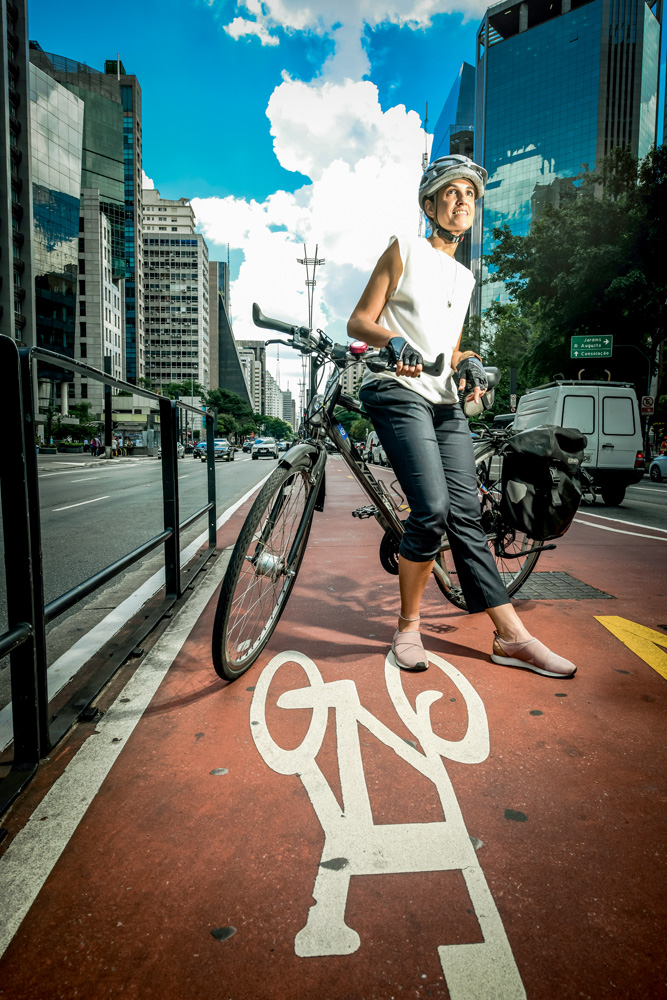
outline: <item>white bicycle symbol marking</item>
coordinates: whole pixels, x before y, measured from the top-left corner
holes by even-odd
[[[429,652],[429,660],[456,685],[468,708],[468,726],[463,739],[451,742],[433,733],[429,707],[443,695],[436,690],[419,693],[413,709],[403,690],[400,670],[385,659],[385,683],[396,712],[421,745],[423,753],[410,746],[361,705],[355,683],[349,679],[325,683],[314,661],[298,651],[286,651],[274,657],[260,675],[250,707],[251,731],[257,749],[269,767],[281,775],[297,774],[303,783],[326,837],[306,924],[295,938],[295,953],[301,957],[353,954],[361,944],[359,934],[344,922],[350,877],[360,875],[461,870],[484,938],[478,943],[439,946],[438,951],[451,1000],[524,1000],[526,995],[504,928],[468,834],[443,758],[470,764],[483,762],[489,754],[489,729],[483,702],[468,680],[450,663]],[[362,762],[359,734],[360,724],[435,785],[446,819],[440,822],[374,825]],[[266,699],[271,682],[282,665],[289,662],[302,666],[310,685],[283,693],[276,704],[282,709],[311,709],[312,716],[306,737],[296,749],[284,750],[271,739],[266,720]],[[334,709],[343,810],[315,760],[326,732],[329,709]]]

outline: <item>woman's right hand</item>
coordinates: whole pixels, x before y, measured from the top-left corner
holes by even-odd
[[[388,341],[387,346],[391,359],[395,364],[395,371],[398,376],[419,377],[422,371],[423,357],[420,352],[402,337],[393,337]]]

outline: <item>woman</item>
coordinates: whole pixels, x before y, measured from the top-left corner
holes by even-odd
[[[411,508],[399,551],[399,582],[401,610],[391,649],[398,666],[406,670],[425,670],[429,663],[419,635],[420,601],[446,531],[469,612],[486,611],[495,626],[492,662],[529,669],[546,676],[562,678],[575,674],[576,666],[550,650],[526,630],[510,601],[481,526],[473,450],[467,421],[458,403],[457,391],[472,387],[468,405],[477,406],[487,384],[481,362],[472,351],[460,352],[461,330],[474,284],[472,273],[453,259],[457,246],[474,221],[475,201],[484,194],[487,172],[465,156],[453,155],[436,159],[422,176],[418,200],[432,231],[428,239],[392,237],[348,323],[348,335],[377,348],[388,348],[396,369],[379,375],[367,371],[360,395]],[[448,362],[441,377],[422,374],[422,359],[432,361],[443,351]]]

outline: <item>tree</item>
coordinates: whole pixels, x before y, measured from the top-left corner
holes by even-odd
[[[240,430],[240,426],[237,420],[231,414],[222,412],[224,413],[218,413],[218,422],[217,427],[218,433],[225,437],[229,437],[236,436]]]
[[[603,161],[597,174],[584,174],[560,207],[548,206],[523,237],[512,234],[507,225],[493,231],[497,244],[485,260],[495,271],[490,280],[502,280],[522,314],[536,318],[523,365],[524,378],[533,383],[549,379],[557,372],[573,378],[583,366],[589,378],[604,377],[607,369],[619,379],[631,376],[643,392],[648,368],[638,351],[655,361],[658,346],[664,338],[667,315],[667,271],[664,267],[664,234],[667,221],[667,151],[655,148],[639,165],[627,150],[615,149]],[[613,359],[570,360],[571,335],[614,335]]]
[[[229,390],[221,388],[217,388],[206,393],[202,392],[207,409],[217,409],[219,413],[223,412],[231,415],[241,423],[250,421],[254,424],[257,419],[248,403],[237,394]]]
[[[175,398],[178,394],[178,398],[194,396],[204,397],[207,393],[206,388],[193,378],[185,380],[181,383],[175,382],[171,382],[165,385],[161,389],[161,394],[170,398]]]
[[[372,425],[369,419],[357,418],[350,423],[349,436],[355,441],[360,441],[365,442],[368,434],[372,429]]]
[[[510,412],[511,369],[517,369],[517,394],[521,394],[528,386],[523,366],[528,350],[531,337],[540,328],[537,307],[525,307],[523,312],[516,303],[503,303],[495,302],[485,311],[482,338],[482,355],[485,365],[499,368],[501,379],[495,391],[494,413]]]
[[[273,437],[279,440],[291,440],[294,436],[294,432],[291,425],[278,418],[262,415],[256,418],[259,427],[263,428],[262,435]]]

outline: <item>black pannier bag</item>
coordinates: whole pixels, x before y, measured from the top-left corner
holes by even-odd
[[[550,425],[543,425],[511,435],[505,446],[502,473],[502,507],[511,524],[537,542],[561,537],[568,529],[578,509],[582,496],[579,474],[588,438],[577,430]]]

